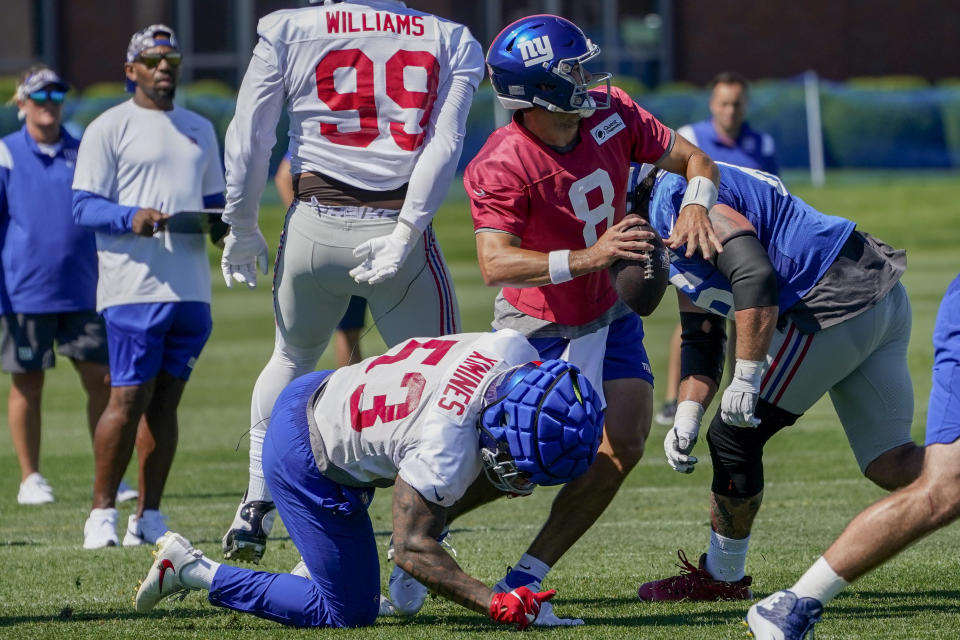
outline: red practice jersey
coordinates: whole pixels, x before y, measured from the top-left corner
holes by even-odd
[[[522,248],[547,253],[554,250],[577,250],[592,246],[607,228],[624,217],[629,162],[653,163],[661,159],[671,147],[673,132],[637,104],[620,88],[611,89],[611,108],[597,111],[580,122],[580,140],[572,150],[561,154],[545,144],[514,119],[510,124],[495,131],[466,169],[463,181],[470,200],[475,230],[490,229],[509,233],[520,238]],[[503,288],[504,298],[521,312],[537,318],[568,325],[581,325],[597,319],[618,300],[605,269],[581,276],[562,284],[523,288]]]

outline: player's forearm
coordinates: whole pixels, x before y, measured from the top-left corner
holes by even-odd
[[[691,401],[696,402],[705,407],[709,406],[717,390],[717,386],[715,382],[706,376],[698,375],[692,375],[682,379],[678,389],[677,401],[680,403],[686,401]]]
[[[237,229],[250,229],[256,225],[260,198],[267,179],[270,153],[276,141],[275,129],[280,116],[284,98],[282,76],[275,68],[257,54],[255,50],[238,95],[235,115],[228,128],[225,141],[226,195],[227,202],[223,220]],[[257,49],[264,47],[262,40]]]
[[[485,284],[489,286],[524,288],[555,284],[550,268],[550,253],[528,250],[517,247],[510,247],[491,254],[481,253],[480,265]],[[571,279],[606,267],[587,249],[570,251],[566,259]]]
[[[735,312],[735,321],[737,329],[736,355],[737,359],[744,360],[760,361],[765,359],[776,327],[779,311],[778,306],[767,306],[740,310]]]
[[[465,573],[451,556],[434,540],[428,537],[400,542],[395,538],[395,563],[429,589],[441,596],[474,611],[486,614],[489,610],[490,602],[493,593],[491,589],[481,582]]]
[[[422,233],[427,228],[446,195],[455,173],[462,150],[466,121],[472,101],[475,89],[468,78],[455,76],[448,87],[440,94],[435,108],[436,114],[422,152],[419,157],[410,178],[407,192],[399,217]]]

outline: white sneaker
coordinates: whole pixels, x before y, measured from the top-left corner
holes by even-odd
[[[397,614],[404,616],[412,616],[420,611],[428,595],[428,588],[398,566],[394,566],[389,578],[388,587],[390,599]]]
[[[302,557],[297,564],[291,569],[290,573],[294,575],[308,579],[311,579],[311,575]]]
[[[134,601],[137,612],[147,612],[153,609],[159,601],[167,597],[181,594],[180,599],[186,596],[190,589],[181,581],[182,569],[203,557],[202,552],[193,548],[189,541],[179,534],[167,531],[157,542],[158,549],[152,553],[156,558],[146,576],[139,586]]]
[[[117,511],[114,507],[106,509],[93,509],[84,525],[84,549],[96,549],[118,545],[119,541],[116,531]]]
[[[18,499],[18,504],[33,505],[46,504],[54,502],[54,498],[52,489],[44,477],[38,472],[34,472],[29,475],[19,484]]]
[[[429,593],[428,588],[398,566],[394,566],[388,581],[389,600],[392,604],[393,612],[389,615],[413,616],[421,609]],[[456,557],[457,553],[448,540],[449,528],[445,527],[437,540],[450,554]],[[394,552],[392,535],[387,554],[388,560],[393,558]]]
[[[122,546],[134,546],[157,543],[168,530],[166,522],[167,516],[156,510],[144,510],[142,517],[137,518],[136,514],[131,514],[128,519],[128,523]]]
[[[140,496],[138,490],[133,488],[123,480],[121,480],[116,493],[116,502],[120,503],[135,500]]]

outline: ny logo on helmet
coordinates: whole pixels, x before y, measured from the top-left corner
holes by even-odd
[[[548,61],[553,58],[553,53],[548,34],[539,37],[517,43],[525,66],[526,67]]]

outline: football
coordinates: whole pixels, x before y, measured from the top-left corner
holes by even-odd
[[[650,253],[649,261],[619,260],[609,267],[611,281],[620,299],[639,315],[648,316],[654,311],[660,302],[669,283],[669,256],[662,239],[645,219],[637,217],[637,224],[628,228],[639,228],[653,232],[656,236],[649,241],[655,248]]]

